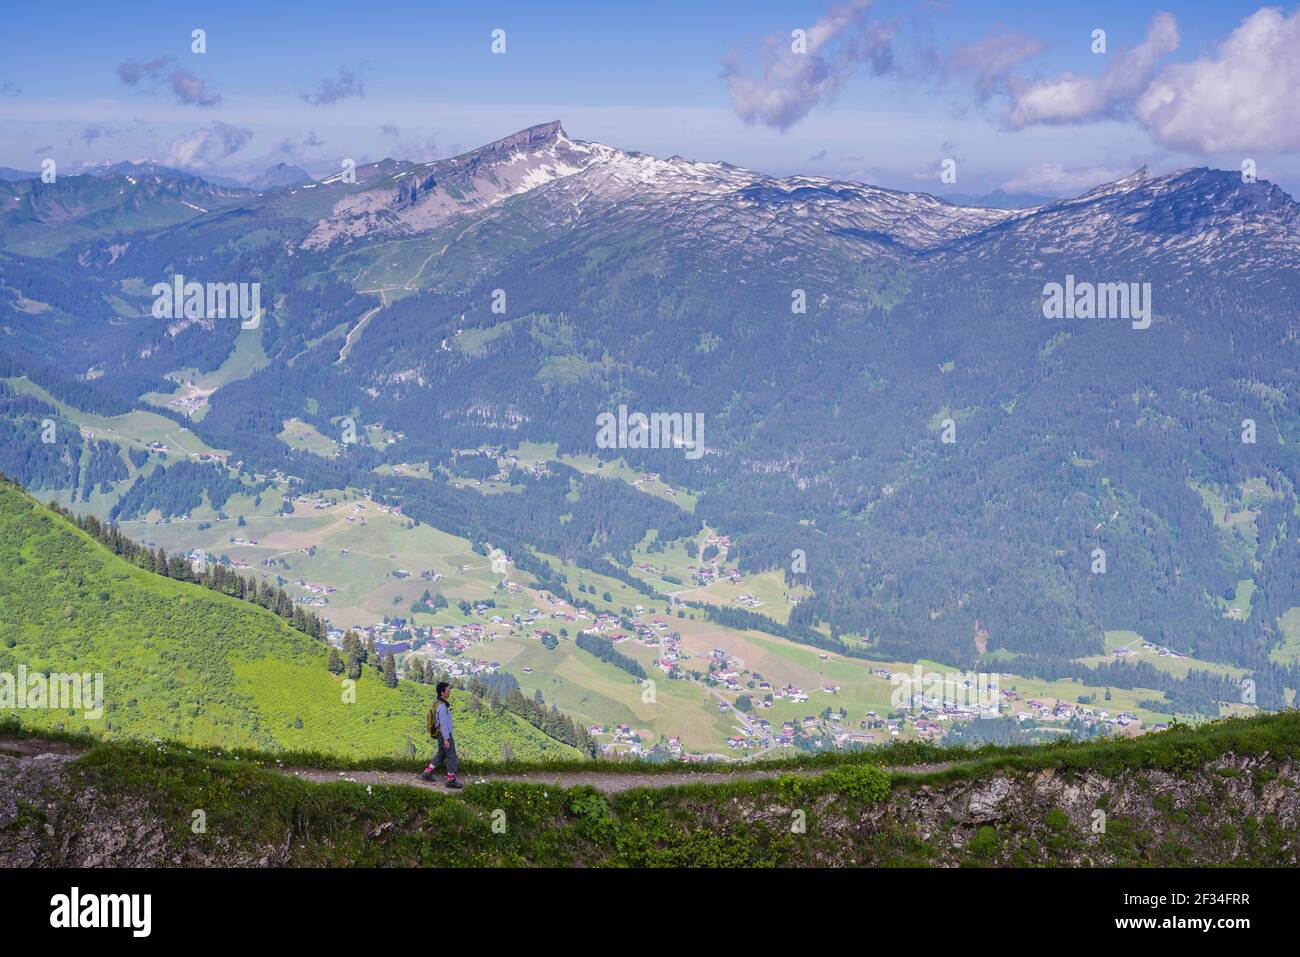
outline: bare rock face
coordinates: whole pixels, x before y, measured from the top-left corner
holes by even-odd
[[[1007,808],[1012,799],[1014,790],[1011,781],[1003,777],[995,777],[971,793],[967,799],[965,818],[969,823],[983,823],[996,820],[1006,815]]]
[[[362,238],[375,232],[413,235],[434,231],[456,218],[485,211],[512,197],[578,172],[616,152],[606,147],[599,148],[569,140],[558,121],[533,126],[454,158],[402,169],[340,198],[331,211],[303,241],[304,248],[322,247],[336,241]]]
[[[0,753],[0,867],[68,867],[245,866],[256,863],[277,866],[288,863],[287,848],[266,848],[259,858],[250,858],[247,850],[238,851],[218,840],[215,853],[178,849],[169,837],[175,823],[161,819],[142,795],[108,795],[90,785],[70,765],[77,753],[16,756]]]
[[[47,754],[19,757],[0,754],[0,833],[5,837],[0,842],[0,867],[28,867],[47,863],[58,838],[63,794],[67,791],[65,764],[72,758],[68,755]]]
[[[1300,864],[1300,767],[1291,761],[1226,754],[1204,767],[1179,774],[1153,769],[1131,769],[1108,774],[1093,770],[1002,771],[977,780],[896,788],[885,803],[855,807],[825,795],[804,805],[808,820],[807,863],[823,866],[867,866],[914,863],[935,866],[961,866],[969,863],[1062,866],[1122,866],[1169,861],[1159,856],[1171,847],[1179,849],[1178,865],[1214,865],[1264,863]],[[751,799],[739,817],[748,824],[767,819],[787,819],[795,808],[759,803]],[[922,856],[881,857],[881,850],[908,844],[924,848]],[[706,823],[712,829],[727,828],[729,815],[715,814]],[[1269,832],[1273,836],[1261,843],[1259,835]]]
[[[564,132],[560,121],[556,120],[532,126],[491,143],[475,151],[470,155],[500,153],[508,153],[521,148],[552,142]]]

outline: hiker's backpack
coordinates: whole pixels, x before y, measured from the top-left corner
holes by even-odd
[[[440,698],[428,712],[426,719],[426,725],[429,736],[436,739],[441,737],[437,718],[437,708],[442,704],[446,704]],[[447,709],[451,710],[449,704]]]

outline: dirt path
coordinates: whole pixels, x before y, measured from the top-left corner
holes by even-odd
[[[460,774],[460,781],[468,788],[481,783],[507,783],[512,782],[547,785],[563,788],[589,786],[606,793],[615,793],[635,788],[655,788],[769,779],[787,775],[809,778],[825,772],[831,768],[813,768],[730,772],[672,771],[652,773],[565,770],[532,772],[524,774]],[[445,788],[444,775],[439,774],[433,782],[426,782],[414,773],[382,771],[338,771],[304,768],[281,768],[282,773],[317,783],[344,781],[365,785],[400,785],[420,787],[443,793],[456,793]],[[941,771],[949,766],[946,762],[886,768],[892,774],[921,774]]]
[[[777,778],[784,775],[811,777],[826,772],[831,768],[808,768],[722,772],[699,771],[627,772],[600,771],[598,763],[590,770],[567,770],[541,771],[518,774],[461,774],[460,779],[467,789],[482,783],[524,783],[569,788],[587,785],[605,793],[615,793],[640,787],[659,788],[699,784],[716,784]],[[343,781],[364,785],[419,787],[446,794],[457,793],[445,787],[444,776],[440,774],[431,782],[426,782],[413,772],[355,770],[343,771],[315,768],[274,767],[266,765],[267,769],[314,783],[332,783]],[[79,757],[87,748],[62,742],[37,739],[0,737],[0,752],[25,757],[47,754]],[[947,762],[885,768],[892,774],[922,774],[940,771],[950,767]]]
[[[79,756],[86,752],[86,748],[60,741],[50,741],[28,738],[18,738],[0,737],[0,753],[23,757],[28,757],[46,754]]]
[[[459,240],[477,224],[471,223],[459,232],[454,238],[449,240],[441,249],[429,255],[422,263],[414,276],[403,285],[404,290],[413,290],[417,288],[414,284],[418,281],[428,264],[435,258],[441,258],[450,246]]]
[[[340,364],[344,362],[354,343],[354,337],[358,336],[372,317],[384,308],[382,304],[366,312],[352,329],[346,335],[344,344],[335,363]]]

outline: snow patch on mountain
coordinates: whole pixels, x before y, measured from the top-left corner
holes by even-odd
[[[831,231],[881,238],[919,250],[1011,218],[1013,211],[954,206],[932,196],[802,176],[780,179],[720,162],[695,162],[676,156],[666,159],[571,139],[557,121],[529,128],[453,159],[433,162],[372,184],[370,188],[343,196],[302,243],[310,248],[378,233],[414,235],[436,230],[456,218],[485,211],[517,196],[555,187],[568,194],[568,208],[577,216],[627,203],[630,211],[655,209],[691,221],[716,221],[729,216],[748,216],[748,227],[776,223],[782,218],[816,220]]]

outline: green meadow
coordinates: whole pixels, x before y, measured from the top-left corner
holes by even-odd
[[[434,697],[431,687],[405,682],[388,689],[369,665],[355,688],[355,702],[347,700],[341,681],[326,670],[327,646],[297,631],[268,611],[198,586],[162,578],[126,562],[10,484],[0,486],[0,644],[0,672],[15,673],[21,664],[30,671],[103,674],[103,715],[95,718],[93,709],[20,708],[16,716],[29,727],[85,732],[106,738],[163,738],[204,746],[307,750],[348,757],[399,756],[424,745],[424,716]],[[570,755],[575,752],[508,714],[485,709],[464,712],[456,733],[466,746],[497,756],[506,744],[519,758]]]

